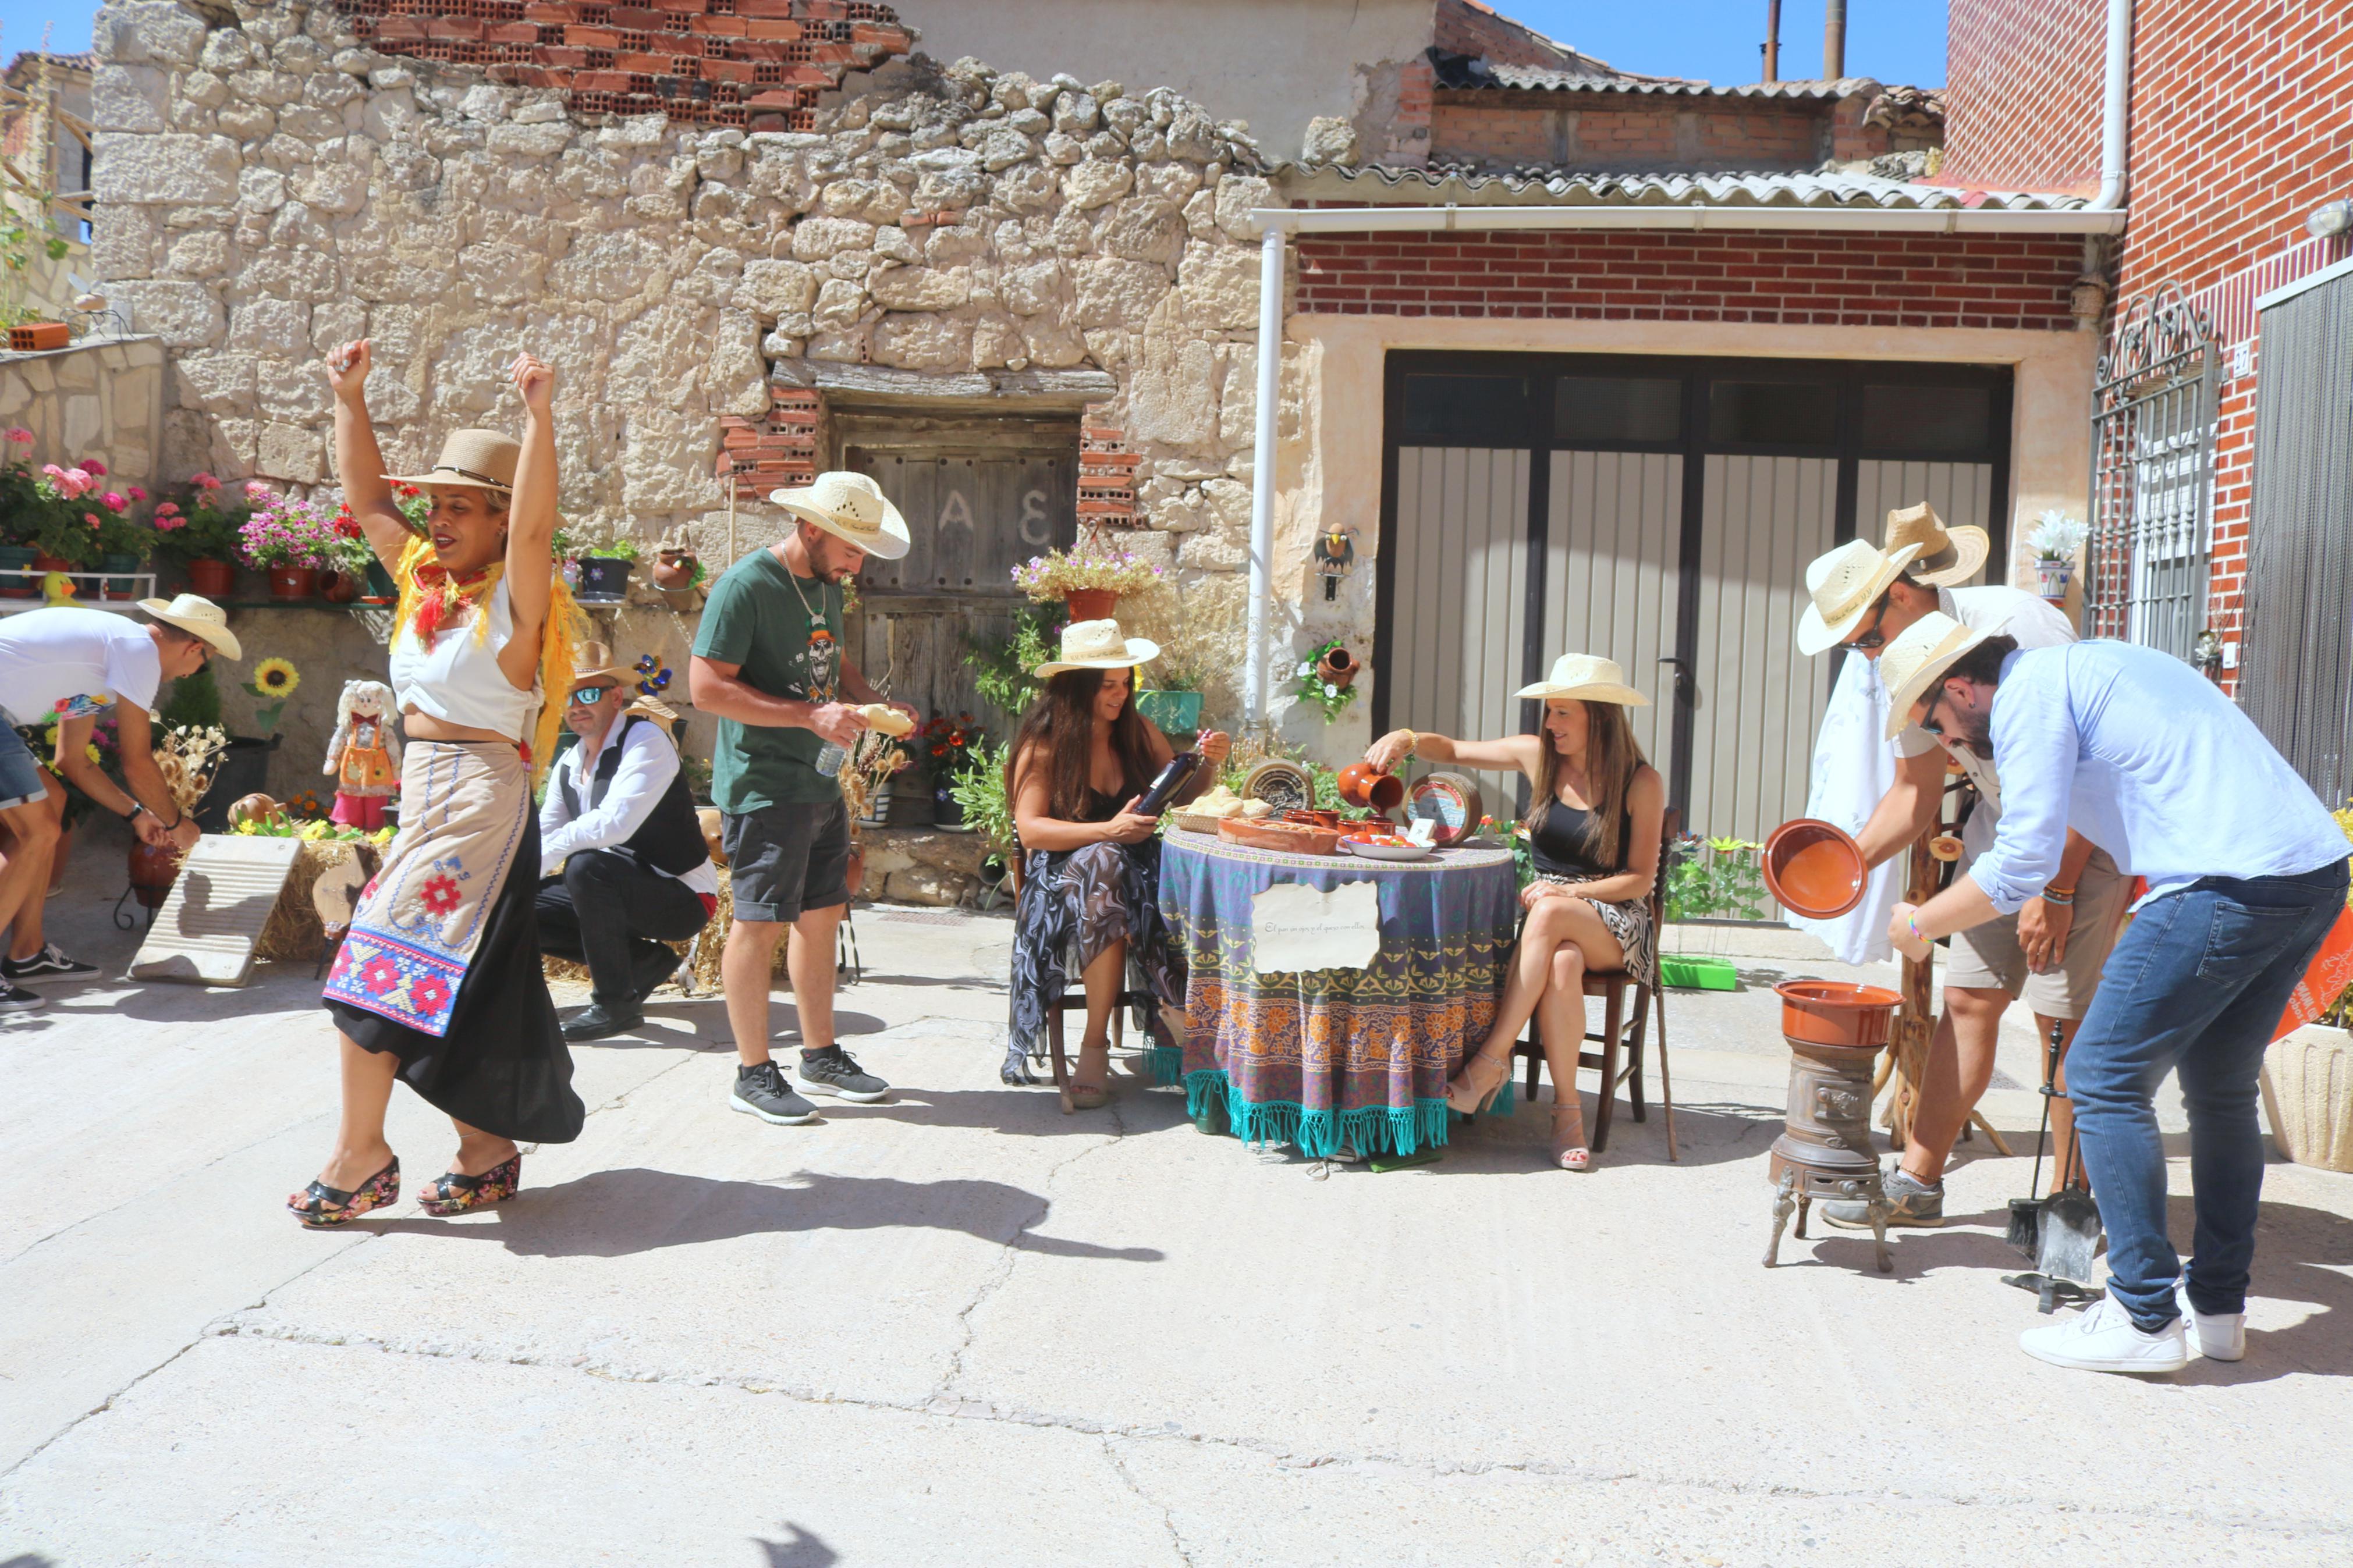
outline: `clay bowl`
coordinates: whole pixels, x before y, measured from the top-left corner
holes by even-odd
[[[1342,823],[1342,815],[1337,811],[1309,808],[1285,811],[1278,820],[1286,825],[1322,829],[1338,829]]]
[[[1903,1001],[1898,993],[1884,988],[1841,982],[1806,980],[1787,982],[1774,987],[1782,999],[1782,1030],[1789,1039],[1824,1046],[1874,1049],[1888,1043],[1894,1013]]]
[[[1782,824],[1767,837],[1762,858],[1763,879],[1774,898],[1792,912],[1811,919],[1831,919],[1847,913],[1862,901],[1869,874],[1853,837],[1832,824],[1816,819],[1799,818]]]
[[[1217,830],[1220,839],[1244,846],[1297,854],[1330,856],[1338,854],[1339,830],[1282,821],[1247,822],[1231,818],[1221,821]]]

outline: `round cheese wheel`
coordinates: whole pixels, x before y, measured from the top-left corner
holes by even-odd
[[[1453,844],[1476,832],[1484,814],[1483,797],[1476,781],[1459,773],[1436,771],[1416,781],[1409,791],[1409,816],[1434,822],[1433,840],[1441,846]]]

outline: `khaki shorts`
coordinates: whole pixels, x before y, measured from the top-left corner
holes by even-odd
[[[2079,1020],[2086,1015],[2129,898],[2131,882],[2118,872],[2107,853],[2094,850],[2079,880],[2061,970],[2039,974],[2031,972],[2019,941],[2017,915],[2009,915],[1952,935],[1944,980],[1947,986],[1999,991],[2024,1000],[2034,1013],[2049,1018]]]

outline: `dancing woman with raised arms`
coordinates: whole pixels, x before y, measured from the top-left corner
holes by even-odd
[[[551,560],[558,482],[551,402],[555,373],[528,354],[518,354],[510,375],[525,410],[522,442],[481,429],[452,433],[429,474],[388,477],[364,402],[370,343],[346,343],[328,363],[336,401],[336,451],[347,502],[400,588],[389,675],[408,742],[402,766],[402,828],[355,911],[324,996],[340,1031],[343,1112],[334,1149],[319,1178],[288,1205],[306,1226],[338,1226],[397,1199],[400,1166],[385,1140],[383,1121],[396,1076],[453,1119],[459,1144],[449,1169],[423,1191],[425,1211],[444,1215],[498,1202],[518,1188],[522,1142],[570,1142],[586,1118],[543,977],[533,903],[539,879],[539,840],[533,810],[533,768],[550,761],[561,710],[544,697],[570,691],[575,610]],[[433,500],[425,539],[414,536],[396,506],[393,482],[421,484]]]

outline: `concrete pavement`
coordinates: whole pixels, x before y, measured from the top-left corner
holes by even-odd
[[[1610,1151],[1583,1177],[1544,1169],[1541,1114],[1468,1129],[1437,1166],[1378,1175],[1198,1135],[1176,1093],[1127,1081],[1113,1110],[1064,1119],[1049,1092],[997,1085],[1009,927],[1002,918],[872,909],[857,917],[869,978],[841,997],[847,1043],[901,1089],[882,1106],[829,1105],[820,1125],[773,1129],[726,1109],[733,1056],[717,1001],[658,999],[644,1035],[576,1051],[586,1132],[527,1156],[522,1196],[491,1214],[435,1222],[404,1203],[343,1233],[303,1233],[277,1205],[312,1174],[333,1125],[334,1061],[309,971],[272,972],[242,994],[100,983],[52,988],[53,1007],[0,1029],[0,1564],[505,1564],[1807,1563],[2050,1561],[2063,1552],[2273,1564],[2347,1561],[2353,1491],[2353,1178],[2273,1166],[2246,1361],[2147,1383],[2059,1372],[2015,1351],[2032,1300],[2001,1285],[2003,1203],[2026,1190],[2038,1058],[2020,1028],[1987,1108],[2022,1152],[2003,1161],[1978,1143],[1952,1174],[1946,1230],[1897,1233],[1894,1276],[1872,1272],[1868,1236],[1785,1241],[1780,1269],[1758,1267],[1770,1220],[1764,1169],[1787,1079],[1771,978],[1854,973],[1764,942],[1742,993],[1670,999],[1682,1163],[1667,1163],[1661,1121],[1619,1120]],[[135,941],[105,924],[113,861],[80,868],[53,922],[67,947],[121,973]],[[448,1153],[448,1124],[401,1090],[391,1130],[412,1192]]]

